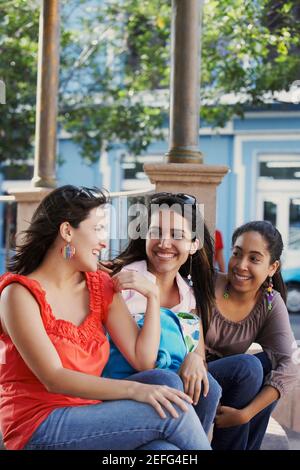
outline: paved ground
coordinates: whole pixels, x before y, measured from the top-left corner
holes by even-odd
[[[264,450],[300,450],[300,433],[291,430],[285,427],[281,426],[271,417],[266,434],[263,441],[261,449]]]
[[[284,428],[285,432],[286,432],[289,443],[289,449],[292,450],[300,450],[300,433],[298,432],[293,431],[285,427]]]
[[[264,438],[262,443],[261,450],[289,450],[289,443],[287,435],[285,431],[281,425],[271,417],[268,426],[267,431]]]

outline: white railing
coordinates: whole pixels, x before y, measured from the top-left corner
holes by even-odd
[[[15,196],[11,195],[0,195],[0,203],[3,202],[3,203],[10,202],[14,202],[16,201]]]

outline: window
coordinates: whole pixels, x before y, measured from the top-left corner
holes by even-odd
[[[259,160],[259,177],[276,180],[299,180],[300,183],[300,155],[290,156],[278,156],[261,156]]]

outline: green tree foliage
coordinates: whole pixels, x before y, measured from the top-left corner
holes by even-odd
[[[0,104],[0,163],[10,159],[15,161],[27,159],[32,156],[32,141],[35,125],[35,98],[37,77],[36,72],[36,65],[38,30],[38,22],[39,12],[29,1],[6,1],[0,0],[0,77],[6,85],[6,104]]]
[[[128,0],[121,2],[113,0],[95,4],[95,2],[83,2],[80,11],[84,12],[79,22],[79,27],[77,31],[72,30],[72,47],[73,53],[77,48],[77,58],[73,61],[77,68],[76,74],[73,66],[71,75],[66,74],[62,81],[61,94],[61,121],[65,129],[69,130],[80,145],[85,159],[92,162],[98,158],[100,149],[108,149],[114,144],[124,144],[131,153],[138,154],[147,148],[151,141],[161,137],[161,129],[163,120],[167,114],[167,100],[161,98],[161,91],[167,88],[169,71],[168,65],[169,57],[168,43],[169,39],[170,6],[161,1],[153,0],[143,2]],[[81,28],[84,24],[84,36]]]
[[[150,142],[160,137],[162,125],[168,114],[168,94],[170,70],[170,34],[171,2],[163,0],[96,0],[62,0],[61,71],[59,97],[59,125],[69,131],[81,147],[84,158],[89,162],[97,161],[101,151],[106,150],[116,143],[124,144],[134,155],[146,149]],[[300,78],[300,12],[299,1],[259,0],[206,0],[204,7],[202,38],[201,90],[202,105],[201,117],[214,126],[222,126],[234,114],[242,115],[246,106],[265,106],[265,95],[280,90],[288,90],[292,83]],[[7,105],[0,105],[0,159],[24,159],[31,155],[35,111],[36,61],[38,33],[38,2],[21,0],[0,0],[0,78],[7,84]],[[236,97],[230,105],[224,101],[224,94]]]
[[[202,86],[201,90],[203,101],[213,105],[202,107],[201,114],[209,121],[216,125],[223,125],[234,114],[243,115],[244,109],[248,106],[265,106],[266,94],[270,97],[274,91],[288,90],[294,81],[300,78],[300,5],[298,0],[290,1],[258,0],[210,0],[205,4],[204,17],[202,52]],[[229,93],[235,93],[237,100],[230,106],[222,105],[222,96]]]

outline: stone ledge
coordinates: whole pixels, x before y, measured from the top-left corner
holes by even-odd
[[[271,417],[268,425],[267,430],[262,443],[261,450],[289,450],[289,442],[286,433],[280,424]]]

